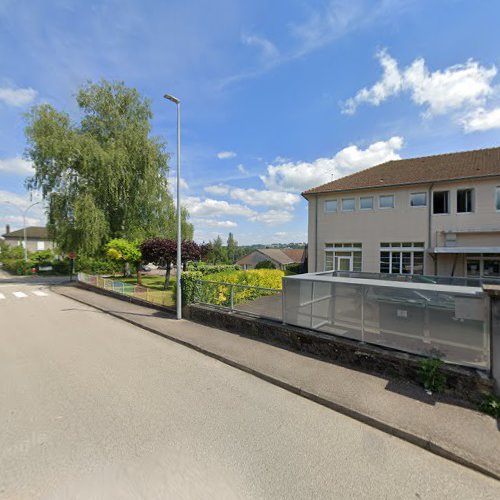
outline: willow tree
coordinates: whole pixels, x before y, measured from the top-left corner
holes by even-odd
[[[87,255],[97,254],[107,241],[116,238],[136,240],[157,236],[176,238],[175,210],[172,198],[167,188],[168,158],[165,142],[151,135],[152,110],[148,100],[141,97],[137,90],[120,83],[103,81],[96,83],[89,83],[80,88],[75,98],[80,112],[79,121],[72,121],[68,113],[62,112],[47,104],[33,107],[27,115],[26,135],[28,143],[26,155],[33,162],[35,173],[27,181],[27,188],[40,191],[47,202],[49,227],[52,236],[63,251],[75,250]],[[187,212],[183,210],[183,231],[192,236],[192,227],[187,221]]]

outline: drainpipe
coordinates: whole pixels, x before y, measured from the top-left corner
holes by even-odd
[[[318,254],[319,256],[318,247],[318,196],[316,193],[315,200],[315,272],[318,272]]]
[[[432,200],[431,196],[432,194],[432,189],[435,183],[431,183],[428,189],[428,245],[431,249],[432,239],[432,206],[431,208]],[[434,262],[434,275],[437,275],[437,255],[431,253],[430,255]]]

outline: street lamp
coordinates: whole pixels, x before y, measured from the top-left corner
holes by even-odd
[[[24,250],[24,260],[26,261],[28,260],[27,245],[26,216],[28,211],[33,207],[41,203],[40,201],[38,202],[33,203],[26,208],[22,209],[15,204],[9,201],[2,201],[1,204],[8,204],[14,207],[20,211],[22,215],[23,219],[23,228]]]
[[[177,184],[176,188],[177,200],[177,259],[176,284],[177,282],[176,291],[176,299],[177,319],[182,319],[181,278],[182,267],[181,256],[182,235],[181,234],[181,216],[180,193],[180,100],[172,95],[166,94],[165,93],[164,98],[176,104],[177,110]]]

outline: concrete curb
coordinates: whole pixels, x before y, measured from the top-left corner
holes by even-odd
[[[54,290],[51,285],[51,290],[60,295],[103,312],[151,333],[172,341],[252,375],[260,379],[349,417],[420,447],[437,455],[500,481],[500,473],[490,468],[486,465],[480,464],[455,452],[441,446],[426,438],[382,421],[344,405],[322,397],[316,394],[256,370],[231,359],[170,335],[113,312],[67,294],[59,290]]]

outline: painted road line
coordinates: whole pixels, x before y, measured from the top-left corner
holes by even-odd
[[[36,290],[38,291],[33,291],[33,295],[34,293],[35,295],[43,297],[48,296],[48,294],[42,291]]]
[[[16,291],[18,292],[13,292],[13,295],[17,298],[24,298],[28,297],[28,295],[22,292]]]
[[[0,300],[7,298],[5,296],[5,294],[4,296],[1,292],[0,295]]]

